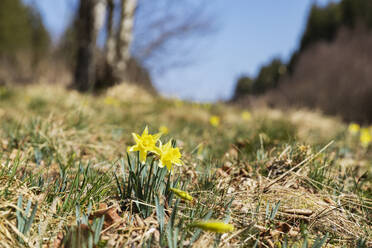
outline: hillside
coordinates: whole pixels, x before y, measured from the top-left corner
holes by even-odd
[[[337,116],[348,122],[352,121],[367,124],[372,122],[371,103],[370,99],[372,95],[371,72],[372,55],[370,47],[372,36],[372,2],[367,0],[342,0],[338,1],[332,1],[325,5],[318,4],[314,2],[307,17],[305,26],[296,49],[292,54],[288,62],[277,57],[262,66],[255,78],[242,74],[237,81],[234,95],[231,101],[248,106],[265,104],[272,107],[281,108],[290,107],[295,108],[302,107],[319,110],[327,114]]]
[[[0,247],[80,247],[90,242],[98,247],[252,247],[255,243],[259,247],[313,247],[367,247],[372,245],[371,218],[372,201],[371,188],[371,130],[354,125],[349,128],[337,119],[324,116],[319,113],[296,110],[281,111],[268,109],[242,109],[222,104],[200,104],[156,97],[132,85],[122,84],[99,96],[84,95],[56,86],[40,85],[0,88],[0,143],[1,147],[0,168]],[[147,125],[150,135],[162,131],[160,151],[168,149],[170,157],[156,155],[157,150],[149,153],[144,164],[137,160],[142,158],[137,152],[126,153],[135,143],[132,133],[142,134]],[[224,221],[233,225],[218,230],[227,233],[219,234],[199,229],[213,229],[201,225],[198,221],[209,219]],[[166,167],[159,168],[160,162],[176,161],[178,156],[176,147],[180,148],[182,166],[173,165],[171,174]],[[176,193],[172,188],[182,189],[189,193]],[[172,148],[163,145],[172,139]]]
[[[295,69],[292,75],[281,80],[280,85],[277,89],[269,91],[265,97],[271,106],[290,106],[305,107],[319,109],[328,114],[337,115],[348,121],[357,121],[361,123],[370,123],[372,120],[371,104],[372,90],[372,83],[370,80],[372,73],[370,69],[372,64],[372,53],[370,47],[372,40],[372,32],[367,32],[364,28],[360,27],[355,30],[341,29],[336,38],[332,43],[320,42],[314,45],[300,55]]]

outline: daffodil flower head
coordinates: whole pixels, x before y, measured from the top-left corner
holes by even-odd
[[[208,231],[219,233],[224,233],[234,231],[234,226],[231,224],[227,224],[223,222],[219,221],[198,221],[191,224],[190,227],[195,227]]]
[[[120,104],[119,100],[113,97],[109,96],[108,96],[104,99],[104,103],[107,105],[111,105],[115,107],[119,107],[120,105]]]
[[[351,123],[348,128],[349,134],[350,132],[353,136],[354,135],[358,133],[360,129],[360,125],[356,123]]]
[[[175,102],[174,101],[176,107],[179,108],[183,106],[183,101],[179,99],[176,99]]]
[[[210,124],[215,127],[218,127],[220,123],[220,119],[219,117],[214,115],[215,116],[211,116],[209,122],[210,120]]]
[[[174,188],[170,188],[170,190],[176,194],[177,196],[186,201],[193,201],[193,197],[186,192],[179,189]]]
[[[372,136],[369,129],[367,128],[362,128],[360,132],[360,141],[362,146],[364,147],[368,147],[369,145],[372,141]]]
[[[141,136],[135,133],[132,133],[133,138],[136,143],[135,145],[128,148],[128,152],[132,152],[139,151],[140,159],[141,163],[145,163],[147,155],[148,152],[152,152],[156,153],[157,151],[156,144],[162,134],[160,133],[153,135],[149,134],[148,131],[148,127],[146,126]]]
[[[251,118],[251,113],[248,111],[243,111],[241,114],[242,119],[246,121],[250,120]]]
[[[170,139],[164,146],[159,140],[159,147],[156,148],[156,153],[158,154],[159,158],[159,167],[162,167],[166,166],[169,172],[172,168],[172,164],[179,166],[180,166],[184,163],[181,160],[181,154],[179,150],[179,148],[173,148]]]
[[[159,127],[159,132],[163,134],[168,134],[169,131],[167,127],[163,125]]]

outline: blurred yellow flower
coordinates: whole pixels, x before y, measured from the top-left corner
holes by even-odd
[[[358,133],[360,129],[360,125],[356,123],[351,123],[348,128],[349,133],[353,134],[354,135]]]
[[[89,100],[85,99],[81,102],[81,104],[83,107],[87,107],[89,104],[88,105],[88,101]]]
[[[175,106],[178,108],[183,106],[183,101],[179,99],[176,99],[174,102]]]
[[[180,166],[184,163],[181,160],[181,154],[179,150],[179,148],[173,148],[171,142],[171,140],[170,140],[164,145],[159,141],[160,142],[159,147],[155,148],[156,152],[159,156],[159,167],[162,167],[166,166],[169,172],[172,168],[172,164],[177,164],[175,165]]]
[[[203,142],[202,144],[201,142],[198,146],[197,151],[197,155],[200,156],[202,155],[204,148]]]
[[[177,196],[186,201],[193,201],[193,197],[186,192],[179,189],[174,188],[170,188],[170,190],[176,194]]]
[[[104,100],[104,104],[109,105],[116,106],[114,107],[119,107],[120,103],[119,100],[113,97],[109,96],[107,96]]]
[[[197,221],[199,222],[195,222],[190,225],[191,227],[195,227],[208,231],[219,233],[224,233],[234,231],[234,226],[231,224],[227,224],[223,222],[217,221]]]
[[[251,113],[248,111],[243,111],[241,114],[242,119],[246,121],[250,120],[251,118]]]
[[[163,125],[159,127],[159,132],[163,134],[168,134],[169,130],[168,129],[165,125]]]
[[[368,128],[362,128],[360,134],[360,141],[362,146],[364,147],[368,147],[372,140],[372,137],[370,132]]]
[[[220,123],[220,118],[217,116],[214,115],[210,117],[210,121],[209,119],[211,125],[215,127],[218,127]]]
[[[157,151],[156,144],[162,134],[160,133],[154,135],[148,134],[148,127],[146,126],[141,136],[135,133],[131,133],[136,143],[136,145],[129,147],[128,148],[128,152],[132,152],[139,151],[140,159],[141,163],[145,163],[147,155],[147,152],[155,152]]]

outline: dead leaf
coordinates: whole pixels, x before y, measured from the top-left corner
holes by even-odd
[[[324,202],[325,202],[332,205],[335,205],[334,201],[331,199],[327,197],[325,197],[323,198]]]
[[[53,248],[63,248],[63,244],[62,243],[64,236],[62,232],[58,233],[58,234],[53,244]]]
[[[291,229],[291,226],[288,224],[284,222],[280,222],[278,227],[277,230],[284,233],[288,233]]]
[[[104,228],[106,228],[110,226],[115,223],[121,222],[122,220],[118,213],[118,208],[114,206],[108,207],[107,204],[103,203],[100,203],[99,206],[99,210],[96,211],[92,213],[89,217],[89,219],[98,218],[104,215],[105,216],[104,223]]]

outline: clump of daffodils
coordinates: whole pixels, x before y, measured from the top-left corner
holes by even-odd
[[[367,148],[372,142],[372,131],[371,127],[361,127],[359,124],[355,123],[350,123],[348,127],[348,132],[355,137],[358,137],[359,135],[359,141],[362,147]]]
[[[164,145],[160,139],[165,130],[155,134],[150,134],[147,125],[141,135],[134,133],[132,135],[135,142],[133,146],[128,147],[128,152],[138,152],[139,156],[138,166],[136,170],[131,166],[129,166],[130,174],[133,178],[134,182],[133,184],[121,185],[117,179],[117,181],[119,192],[122,196],[123,199],[129,199],[133,193],[135,197],[149,204],[159,204],[159,201],[156,200],[155,196],[162,192],[165,196],[170,191],[174,193],[174,195],[182,200],[191,204],[195,203],[194,198],[187,192],[174,187],[177,183],[168,181],[171,180],[171,173],[169,175],[167,186],[162,188],[159,186],[164,179],[166,173],[159,173],[159,167],[153,174],[153,165],[156,164],[161,168],[166,167],[170,173],[172,169],[173,165],[181,166],[183,163],[180,150],[173,144],[171,139]],[[200,220],[189,224],[188,227],[201,229],[207,231],[218,233],[225,233],[234,231],[234,226],[217,220],[204,221]],[[145,217],[150,215],[153,210],[146,205],[143,207],[138,207]],[[148,167],[146,163],[147,157],[149,155],[155,158]],[[201,153],[203,148],[203,144],[201,144],[198,149],[198,153]],[[129,187],[129,190],[120,190],[124,187]],[[132,186],[134,185],[140,189],[139,191]],[[219,124],[219,118],[217,117],[217,125]],[[128,163],[130,163],[130,159],[128,159]],[[127,194],[121,193],[123,192],[127,192]],[[178,204],[179,200],[175,202]]]
[[[133,132],[132,135],[136,144],[128,148],[128,152],[139,152],[140,161],[143,165],[146,161],[148,154],[153,153],[159,161],[159,167],[167,167],[168,171],[171,171],[173,163],[174,164],[180,167],[183,163],[181,159],[181,154],[179,148],[172,147],[172,143],[170,139],[166,144],[163,145],[160,138],[163,133],[161,132],[153,135],[148,133],[148,127],[146,126],[141,136]]]

